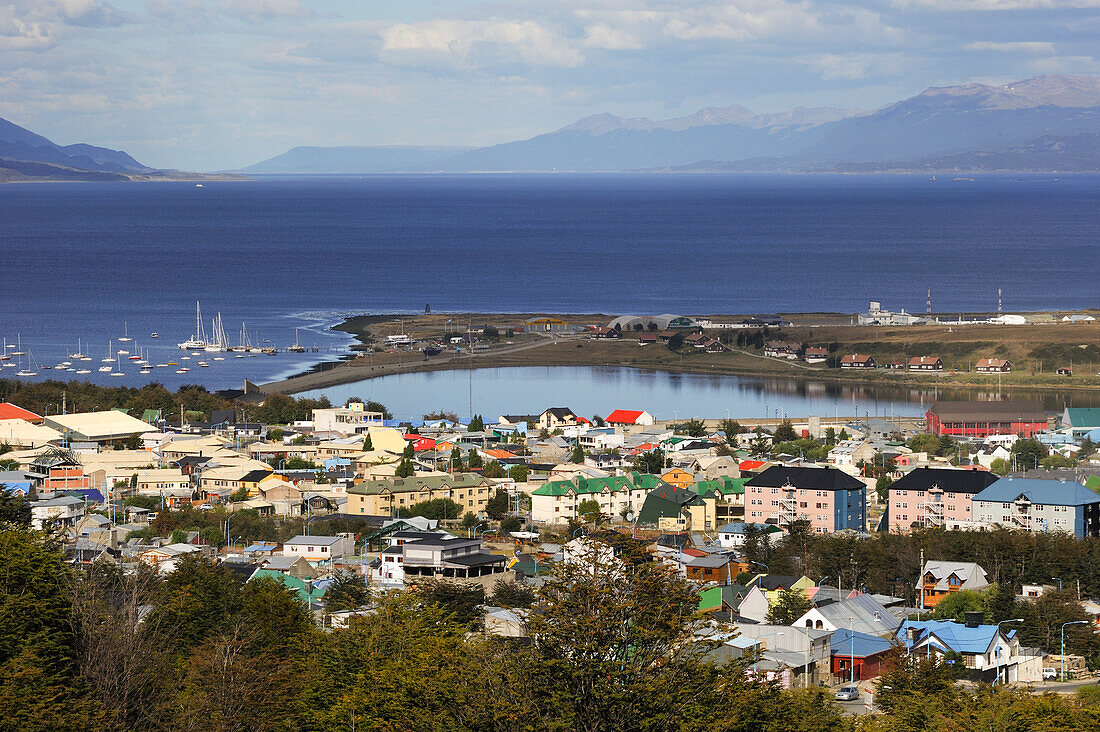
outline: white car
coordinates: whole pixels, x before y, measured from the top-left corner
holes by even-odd
[[[1058,674],[1057,669],[1050,667],[1044,667],[1042,670],[1042,680],[1053,680],[1057,678]]]
[[[835,699],[838,701],[858,701],[860,698],[859,689],[855,686],[843,686],[835,692]]]

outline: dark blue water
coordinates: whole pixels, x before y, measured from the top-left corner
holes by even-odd
[[[153,347],[153,361],[166,360],[192,331],[196,299],[210,318],[220,310],[233,339],[244,321],[255,338],[282,347],[294,341],[294,326],[304,327],[301,340],[332,359],[347,340],[326,331],[341,313],[435,310],[642,313],[759,313],[812,311],[854,312],[877,298],[887,307],[922,312],[929,287],[937,311],[994,309],[999,287],[1007,310],[1096,307],[1095,263],[1100,257],[1100,176],[989,176],[967,181],[910,176],[761,176],[489,175],[485,176],[393,176],[192,184],[25,184],[0,186],[0,264],[5,277],[0,312],[0,336],[21,337],[40,363],[56,363],[82,339],[98,362],[126,321],[141,346]],[[284,356],[226,361],[180,376],[166,369],[111,382],[205,383],[221,387],[296,372],[319,356]]]

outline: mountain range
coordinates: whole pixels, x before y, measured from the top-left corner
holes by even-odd
[[[730,170],[745,171],[1100,171],[1100,77],[1047,75],[1000,86],[977,84],[930,88],[918,95],[872,111],[828,108],[799,108],[782,113],[757,114],[741,106],[704,109],[692,115],[665,120],[597,114],[534,138],[478,148],[401,147],[301,147],[239,171],[246,174],[525,171]]]
[[[154,170],[143,165],[124,152],[83,144],[61,146],[44,137],[6,120],[0,118],[0,180],[12,180],[42,178],[53,178],[79,180],[129,180],[129,174],[145,174]]]

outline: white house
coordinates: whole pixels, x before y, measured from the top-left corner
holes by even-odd
[[[31,516],[32,526],[39,531],[47,524],[63,527],[72,526],[76,520],[85,514],[85,502],[81,499],[69,496],[65,496],[48,500],[35,501],[31,503]]]
[[[725,548],[739,548],[744,545],[747,531],[750,526],[755,526],[768,541],[776,540],[783,532],[779,526],[764,524],[748,524],[740,522],[731,522],[718,529],[718,544]]]
[[[870,595],[862,594],[853,597],[812,608],[794,622],[793,626],[835,631],[845,629],[876,636],[884,637],[893,636],[901,622]]]
[[[354,539],[349,536],[310,536],[300,535],[284,542],[282,556],[301,556],[312,562],[322,562],[354,555]]]
[[[576,438],[584,451],[595,452],[610,450],[624,445],[624,435],[614,428],[593,428],[582,433]]]

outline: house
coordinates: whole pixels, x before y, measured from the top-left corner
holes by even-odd
[[[773,466],[745,483],[745,512],[747,521],[756,523],[771,520],[786,528],[799,519],[808,521],[814,533],[829,533],[846,529],[864,532],[866,525],[866,485],[859,480],[835,468]]]
[[[680,488],[663,482],[648,493],[637,517],[637,525],[654,526],[663,530],[683,530],[702,531],[714,528],[716,524],[715,509],[715,498],[711,496],[701,496],[689,488]]]
[[[835,682],[840,683],[873,679],[881,674],[887,654],[893,646],[892,641],[872,634],[849,630],[845,628],[839,628],[833,634],[831,640],[832,662],[832,670]]]
[[[344,436],[356,435],[368,432],[371,427],[384,427],[384,413],[367,411],[363,403],[359,402],[349,402],[346,407],[316,409],[312,411],[314,432],[334,432]]]
[[[841,368],[875,368],[875,361],[873,357],[869,355],[851,354],[847,354],[842,357],[840,364]]]
[[[758,666],[762,669],[770,663],[782,672],[776,677],[784,687],[814,686],[827,680],[831,675],[832,660],[831,633],[826,631],[780,625],[741,623],[732,625],[739,634],[738,641],[753,641],[762,651]]]
[[[991,358],[981,358],[975,365],[975,371],[981,373],[1006,373],[1011,372],[1011,364],[1007,359]]]
[[[826,362],[828,358],[828,347],[811,346],[806,348],[802,359],[807,363],[813,364]]]
[[[1100,536],[1100,495],[1077,482],[1065,479],[1057,480],[1006,477],[998,480],[973,497],[972,512],[975,522],[981,526],[1010,528],[1031,531],[1060,531],[1071,533],[1080,538]]]
[[[612,427],[590,429],[577,437],[577,441],[586,452],[600,452],[624,446],[624,435]]]
[[[417,475],[405,478],[389,478],[364,481],[348,488],[347,513],[354,515],[384,516],[395,517],[398,509],[410,507],[428,500],[447,499],[458,503],[463,510],[477,514],[482,511],[495,489],[491,481],[475,473],[437,473]]]
[[[39,415],[9,402],[0,402],[0,421],[13,420],[22,420],[34,424],[38,424],[43,421],[43,417]]]
[[[349,536],[318,536],[298,535],[284,542],[283,547],[283,557],[301,557],[311,562],[326,562],[354,555],[355,551],[355,540]]]
[[[593,330],[593,333],[597,339],[620,339],[622,336],[622,332],[616,328],[604,327],[600,327]]]
[[[982,567],[976,563],[930,560],[925,563],[921,576],[915,588],[921,593],[921,608],[934,608],[942,598],[949,594],[963,590],[980,590],[989,586],[986,573]]]
[[[671,468],[662,473],[660,477],[664,482],[679,488],[687,488],[691,486],[695,483],[695,479],[694,474],[679,468]]]
[[[1073,368],[1068,366],[1064,366],[1056,369],[1056,374],[1062,376],[1073,376]]]
[[[61,433],[51,428],[21,419],[0,419],[0,445],[5,445],[11,448],[28,449],[36,449],[52,443],[60,443],[63,439]]]
[[[1041,657],[1026,652],[1020,645],[1014,630],[998,625],[982,624],[980,613],[967,613],[968,621],[963,624],[947,621],[921,621],[905,620],[898,629],[896,638],[908,652],[918,655],[934,655],[941,657],[953,652],[962,656],[965,669],[977,680],[986,682],[997,680],[1002,683],[1013,683],[1039,680],[1042,666]]]
[[[926,527],[965,528],[973,526],[972,503],[973,497],[999,479],[997,475],[987,471],[932,467],[917,467],[893,483],[888,490],[886,511],[888,531],[906,533],[914,527]]]
[[[45,476],[40,486],[41,490],[47,492],[74,490],[85,490],[92,487],[90,476],[86,475],[83,465],[73,452],[67,449],[51,447],[45,450],[32,460],[30,466],[31,472]]]
[[[748,562],[742,562],[732,553],[713,553],[697,552],[698,556],[693,556],[685,553],[680,559],[680,563],[683,569],[683,576],[689,581],[705,583],[729,583],[745,569],[750,566]]]
[[[909,371],[941,371],[943,368],[943,363],[940,358],[933,356],[915,356],[910,358],[907,363],[907,367]]]
[[[696,479],[711,480],[723,477],[740,478],[741,474],[739,463],[735,458],[728,456],[708,456],[696,458],[690,467],[695,473]]]
[[[930,407],[925,416],[927,431],[938,436],[947,435],[958,437],[985,438],[994,435],[1012,434],[1028,437],[1048,429],[1048,421],[1042,403],[1038,401],[960,401],[938,400]]]
[[[736,615],[739,606],[751,590],[744,585],[730,584],[703,588],[699,593],[700,599],[698,607],[700,612],[715,613],[724,613],[731,616]]]
[[[718,529],[718,544],[725,548],[741,548],[745,544],[746,535],[750,532],[750,528],[757,531],[762,540],[770,542],[779,538],[783,535],[782,529],[773,524],[748,524],[741,522],[730,522]]]
[[[301,602],[312,607],[316,604],[321,602],[328,586],[314,586],[313,580],[303,580],[289,574],[265,568],[259,568],[251,576],[248,581],[258,580],[268,578],[276,581],[283,585],[289,590],[295,593]]]
[[[839,601],[820,605],[812,608],[794,622],[791,626],[837,631],[841,629],[852,630],[884,638],[893,636],[901,622],[869,594],[860,594]]]
[[[653,333],[640,333],[638,336],[638,340],[639,346],[644,346],[654,344],[658,342],[658,336]]]
[[[138,437],[145,433],[155,431],[154,426],[116,410],[46,416],[43,420],[43,424],[59,432],[69,441],[95,442],[101,444],[116,444],[124,440]]]
[[[177,543],[164,546],[148,548],[137,555],[138,560],[154,568],[161,573],[166,574],[173,572],[181,560],[187,555],[201,551],[200,547],[187,543]]]
[[[1100,427],[1100,408],[1066,408],[1060,420],[1063,428],[1068,429],[1074,436],[1085,434]]]
[[[69,527],[74,525],[78,519],[86,514],[86,504],[84,500],[70,496],[61,496],[54,499],[34,501],[30,502],[31,512],[31,522],[34,529],[41,530],[48,527],[52,528]]]
[[[298,555],[288,556],[283,556],[269,556],[262,559],[259,563],[260,567],[294,577],[300,580],[313,580],[320,574],[305,556]]]
[[[863,462],[871,462],[876,457],[877,453],[871,442],[864,440],[845,440],[836,444],[828,453],[827,458],[829,462],[837,466],[843,466],[853,468]]]
[[[571,409],[564,407],[552,407],[541,413],[537,419],[536,423],[539,428],[552,431],[559,428],[578,424],[578,417]]]
[[[595,500],[599,505],[599,512],[606,516],[617,517],[627,512],[639,513],[649,492],[661,483],[657,476],[633,472],[623,476],[611,476],[595,478],[575,473],[571,478],[550,480],[531,492],[532,518],[536,523],[562,523],[578,518],[580,505],[586,501]]]
[[[506,557],[499,555],[491,554],[480,539],[466,539],[442,536],[434,536],[404,543],[400,546],[401,554],[401,565],[406,582],[418,578],[441,578],[470,580],[503,573]]]
[[[798,344],[794,344],[781,341],[770,341],[765,344],[764,349],[764,355],[776,358],[780,358],[792,360],[797,360],[799,348]]]
[[[629,410],[617,409],[607,416],[605,421],[608,425],[619,426],[637,425],[650,426],[655,423],[655,419],[653,415],[646,411],[642,410]]]

